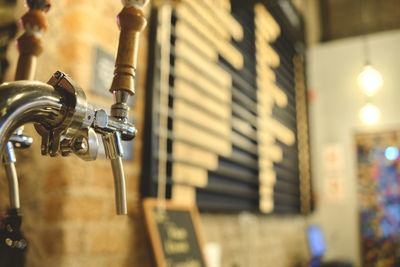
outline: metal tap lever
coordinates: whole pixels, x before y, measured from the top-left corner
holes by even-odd
[[[121,30],[120,34],[117,57],[115,64],[114,76],[110,90],[114,97],[114,103],[111,108],[111,117],[106,120],[101,119],[100,121],[105,123],[104,127],[99,127],[103,133],[103,141],[107,157],[111,160],[111,164],[113,172],[115,185],[116,203],[117,214],[127,214],[125,180],[122,163],[122,156],[123,152],[121,143],[121,139],[126,140],[130,140],[134,138],[136,134],[136,130],[133,125],[129,123],[127,118],[129,110],[127,103],[129,96],[135,93],[134,85],[136,74],[136,66],[140,32],[143,30],[147,22],[144,16],[143,9],[145,5],[150,1],[147,0],[133,0],[128,1],[123,1],[124,7],[118,16],[118,24]],[[96,112],[96,117],[104,118],[104,112]],[[104,131],[114,127],[111,131]]]
[[[23,135],[20,131],[22,127],[18,129],[15,134],[12,135],[9,140],[13,145],[14,148],[23,149],[29,148],[33,142],[33,138],[29,136]]]
[[[147,24],[143,12],[143,8],[149,0],[125,0],[125,5],[118,18],[121,31],[114,78],[110,90],[114,94],[115,102],[111,109],[111,117],[104,111],[95,111],[86,101],[86,97],[82,89],[67,75],[59,71],[55,73],[48,83],[48,85],[34,82],[16,82],[2,85],[0,92],[0,107],[6,107],[4,114],[0,114],[0,154],[7,144],[9,153],[5,163],[10,171],[9,177],[16,177],[15,168],[13,169],[13,155],[12,144],[9,140],[15,130],[26,122],[34,122],[36,130],[42,137],[41,151],[43,155],[56,156],[60,154],[66,156],[73,152],[85,160],[92,160],[96,159],[98,142],[96,133],[101,133],[107,156],[111,161],[115,184],[117,214],[127,214],[125,180],[122,165],[122,151],[121,140],[132,140],[136,134],[136,128],[127,120],[129,108],[127,104],[129,96],[134,94],[134,81],[136,73],[136,68],[139,34]],[[16,79],[29,79],[34,76],[32,71],[36,63],[36,58],[41,52],[40,40],[33,46],[24,45],[26,40],[34,38],[36,36],[28,34],[19,39],[19,48],[22,55],[19,65],[27,66],[17,70]],[[43,12],[48,8],[50,0],[39,1],[44,4],[37,6],[32,3],[38,3],[33,0],[29,3],[29,8],[39,8]],[[23,19],[26,29],[33,25],[28,24],[30,14]],[[24,140],[25,136],[20,136],[21,144],[29,145],[29,138]],[[45,20],[40,20],[39,29],[45,29],[47,26]],[[13,206],[19,206],[19,201],[15,200]],[[11,92],[13,88],[19,92]],[[9,184],[15,184],[13,179]],[[16,190],[15,195],[19,194]]]
[[[122,164],[123,148],[121,142],[123,140],[132,140],[136,134],[136,130],[134,126],[127,121],[123,121],[107,115],[106,111],[101,109],[95,111],[95,117],[93,122],[93,126],[96,131],[97,132],[102,134],[103,143],[106,155],[111,161],[111,165],[113,173],[115,189],[116,211],[118,215],[122,215],[127,214],[125,177]]]
[[[129,96],[135,94],[135,84],[137,55],[138,50],[140,33],[145,27],[147,22],[143,13],[143,7],[149,2],[144,0],[142,1],[125,1],[125,6],[119,14],[118,17],[118,25],[121,31],[120,34],[118,49],[115,65],[114,76],[111,86],[110,91],[114,96],[115,102],[111,109],[111,115],[118,118],[126,119],[128,114],[129,108],[127,104]]]
[[[42,137],[42,155],[56,156],[61,153],[62,156],[69,156],[72,152],[84,160],[92,160],[96,159],[98,147],[97,133],[101,134],[103,139],[106,155],[110,159],[114,177],[117,214],[127,214],[125,180],[122,163],[123,148],[122,150],[121,140],[132,140],[136,134],[136,130],[133,124],[121,119],[110,116],[103,109],[94,110],[92,106],[87,104],[85,95],[80,86],[67,75],[59,71],[53,75],[49,82],[63,97],[65,104],[61,110],[63,117],[61,122],[54,126],[35,125],[36,129]]]
[[[128,121],[122,120],[108,115],[106,111],[102,109],[94,111],[94,119],[92,125],[96,132],[100,133],[104,135],[118,131],[120,134],[120,138],[125,141],[130,141],[136,136],[137,132],[135,126]]]
[[[3,155],[3,165],[5,166],[6,176],[8,180],[9,194],[10,208],[13,209],[19,209],[20,207],[19,190],[18,182],[18,178],[15,166],[16,159],[12,142],[8,141],[6,147],[5,152]]]
[[[51,85],[38,82],[26,81],[11,82],[0,85],[0,107],[4,112],[0,114],[0,152],[8,152],[4,165],[10,166],[14,161],[13,146],[9,140],[17,128],[29,122],[35,123],[35,128],[42,137],[42,154],[53,156],[60,155],[67,156],[73,153],[85,160],[95,160],[97,153],[98,143],[97,134],[102,134],[107,155],[110,159],[113,170],[115,185],[117,209],[117,214],[126,214],[125,178],[123,172],[121,159],[123,152],[120,140],[131,140],[135,137],[136,131],[135,127],[130,123],[121,121],[108,115],[104,110],[94,110],[92,106],[87,104],[84,93],[76,83],[64,74],[57,71],[52,80]],[[9,168],[10,172],[8,176],[11,194],[11,208],[19,208],[18,190],[15,169]]]
[[[32,137],[29,137],[22,134],[23,127],[21,127],[12,135],[7,143],[5,151],[2,161],[6,174],[7,180],[8,180],[10,208],[13,209],[20,209],[19,190],[18,181],[18,177],[15,166],[16,159],[15,155],[14,148],[22,149],[29,148],[33,141]]]
[[[104,134],[102,137],[105,150],[107,158],[111,159],[111,165],[113,173],[114,179],[115,193],[116,207],[116,211],[118,215],[122,215],[127,214],[126,197],[126,192],[125,179],[122,162],[123,151],[123,147],[122,147],[120,134],[117,130],[116,132]]]

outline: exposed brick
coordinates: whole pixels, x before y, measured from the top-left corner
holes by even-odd
[[[115,260],[106,265],[106,267],[117,267],[115,266],[122,267],[130,267],[134,266],[147,267],[154,267],[154,265],[151,260],[147,257],[143,257],[142,255],[137,255],[137,253],[136,252],[132,252],[131,251],[130,256],[126,256],[122,258],[118,259]]]
[[[83,197],[79,198],[74,198],[69,200],[64,210],[65,217],[66,219],[81,218],[84,220],[98,220],[104,215],[103,210],[104,202],[102,199],[88,198]]]
[[[64,62],[70,62],[78,67],[82,67],[82,65],[75,65],[81,62],[88,62],[85,69],[87,73],[90,69],[91,65],[90,66],[91,61],[92,45],[89,43],[78,38],[69,38],[69,39],[58,45],[60,51],[61,51],[58,55],[58,59]],[[71,76],[75,73],[70,73]]]
[[[59,198],[54,198],[48,199],[46,203],[44,203],[45,206],[44,211],[44,219],[47,221],[52,222],[59,221],[63,219],[63,206],[65,202],[65,199],[58,197]]]
[[[146,39],[147,30],[141,35],[138,59],[138,74],[136,103],[130,114],[134,116],[139,133],[135,140],[135,159],[131,162],[123,162],[126,170],[128,201],[128,216],[116,216],[115,211],[113,178],[109,160],[100,158],[93,162],[85,162],[74,156],[67,158],[50,158],[40,156],[40,137],[29,126],[27,132],[36,138],[32,148],[18,153],[17,169],[19,173],[22,209],[24,217],[23,228],[31,246],[28,252],[28,267],[108,267],[153,266],[150,244],[141,212],[139,194],[139,183],[142,164],[141,159],[143,144],[144,105],[148,40]],[[53,0],[53,7],[46,16],[49,20],[49,29],[44,35],[44,50],[38,61],[37,80],[47,81],[56,70],[64,71],[83,87],[91,103],[97,103],[109,108],[111,101],[103,97],[93,95],[89,93],[93,65],[92,54],[93,47],[99,45],[112,53],[116,52],[119,32],[116,23],[116,16],[122,8],[120,1],[94,0]],[[258,255],[259,266],[284,266],[282,258],[303,258],[305,245],[303,222],[279,220],[278,223],[270,217],[259,218],[260,225],[254,245]],[[241,230],[238,224],[236,215],[202,215],[206,240],[221,243],[224,260],[223,266],[246,266],[246,232]],[[9,50],[10,67],[7,74],[8,81],[13,79],[17,58],[17,51],[13,45]],[[0,203],[3,208],[8,203],[5,179],[0,179]],[[21,9],[18,14],[24,13],[27,9],[21,5]],[[285,242],[278,242],[281,237],[285,237]],[[0,178],[4,178],[4,172],[0,172]]]
[[[57,164],[53,165],[50,166],[46,175],[44,179],[45,183],[45,189],[48,190],[56,188],[65,187],[71,184],[72,183],[72,179],[73,177],[67,174],[64,170],[64,165],[61,161]]]
[[[98,43],[101,44],[105,48],[112,54],[117,50],[119,35],[120,30],[119,32],[118,26],[116,22],[116,18],[111,20],[104,19],[104,18],[105,17],[100,15],[93,19],[92,23],[96,26],[92,29],[91,35],[98,40]],[[119,13],[117,12],[113,15],[115,16]]]
[[[116,26],[116,17],[123,7],[123,5],[122,4],[118,5],[109,1],[105,1],[104,3],[99,10],[99,14],[103,17],[111,19],[115,24]]]
[[[108,165],[100,167],[100,169],[96,171],[90,182],[92,186],[97,187],[104,188],[108,188],[113,191],[114,185],[113,175],[112,173],[111,166],[108,166],[109,162],[104,162]]]
[[[95,221],[99,219],[104,216],[104,200],[100,198],[88,197],[58,197],[49,196],[45,204],[46,205],[44,217],[50,221],[82,220],[87,221]]]
[[[57,229],[51,230],[42,231],[42,238],[41,243],[47,256],[56,257],[60,255],[74,255],[78,254],[82,252],[84,248],[84,233],[82,229],[77,230],[75,229]]]
[[[84,231],[83,229],[79,229],[77,230],[73,229],[71,230],[67,230],[63,233],[65,233],[64,254],[68,254],[68,255],[81,253],[84,249],[85,245],[84,240]]]
[[[65,234],[63,230],[62,229],[59,229],[55,230],[48,230],[46,234],[47,238],[43,238],[42,243],[43,248],[47,255],[59,255],[63,253],[63,245]]]
[[[138,202],[140,201],[129,201],[127,206],[128,212],[128,216],[133,220],[140,218],[142,210],[140,204]]]
[[[61,18],[63,29],[64,32],[68,34],[72,34],[83,33],[87,34],[91,32],[93,30],[93,26],[91,22],[93,21],[94,13],[87,9],[78,9],[76,8],[71,11],[66,11],[64,16]]]
[[[88,252],[95,254],[110,254],[115,253],[120,255],[129,252],[130,243],[132,242],[131,236],[127,232],[116,229],[110,225],[103,228],[104,229],[91,230],[88,234]]]
[[[81,7],[85,5],[85,4],[90,6],[91,5],[93,4],[93,0],[66,0],[65,2],[65,6],[72,7],[77,6]]]

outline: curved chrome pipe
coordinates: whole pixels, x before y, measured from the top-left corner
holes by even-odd
[[[116,211],[117,215],[125,215],[127,214],[126,193],[126,189],[124,171],[122,163],[122,159],[121,156],[111,159],[111,163],[114,180],[115,195],[116,207]]]
[[[8,141],[11,136],[16,129],[26,123],[31,122],[39,123],[46,127],[54,127],[62,122],[64,112],[62,112],[63,102],[64,97],[62,93],[56,90],[51,86],[45,83],[29,81],[17,81],[15,82],[3,83],[0,87],[0,152],[3,152]]]
[[[26,123],[31,122],[42,125],[45,129],[56,131],[53,129],[65,131],[65,133],[76,133],[81,134],[83,129],[95,130],[103,135],[103,138],[107,157],[111,159],[111,164],[113,171],[116,196],[116,206],[117,214],[127,214],[125,179],[123,171],[121,158],[123,153],[121,142],[121,131],[125,134],[127,139],[133,139],[136,129],[131,125],[110,119],[107,119],[107,114],[103,112],[105,117],[104,124],[100,123],[102,112],[93,112],[88,109],[84,93],[69,77],[56,73],[53,77],[54,86],[40,82],[24,81],[19,81],[7,83],[0,85],[0,155],[4,155],[5,149],[10,138],[16,129]],[[5,165],[9,180],[10,202],[11,207],[15,208],[19,208],[18,183],[15,170],[11,164]],[[69,141],[66,143],[65,152],[69,151]],[[63,146],[63,144],[55,143],[58,150],[58,145]],[[5,159],[5,163],[14,161]],[[81,148],[77,148],[78,156]],[[52,141],[56,138],[52,135]],[[85,151],[84,154],[82,158],[85,159]],[[92,125],[95,128],[88,128]],[[35,128],[39,131],[40,127]]]
[[[103,135],[103,142],[105,150],[107,156],[111,161],[111,165],[113,173],[114,179],[115,196],[116,204],[116,209],[117,215],[123,215],[127,214],[126,197],[126,189],[124,172],[122,163],[123,147],[122,148],[120,133],[115,131],[113,134],[109,134]]]
[[[9,193],[9,202],[10,200],[9,208],[18,210],[20,207],[19,194],[19,190],[17,174],[14,162],[16,161],[14,152],[13,145],[11,142],[7,142],[7,146],[6,153],[3,154],[3,165],[6,172],[6,176],[8,181]]]
[[[14,164],[15,160],[12,145],[9,139],[17,128],[28,122],[35,122],[47,126],[57,125],[62,119],[61,113],[62,105],[62,96],[59,92],[55,91],[53,87],[45,83],[26,81],[16,81],[0,85],[0,155],[4,155],[3,161],[8,179],[10,208],[18,209],[20,205],[19,202],[19,192],[17,176]],[[7,148],[9,153],[3,153]]]

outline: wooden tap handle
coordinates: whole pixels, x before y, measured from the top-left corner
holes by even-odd
[[[21,19],[21,24],[25,32],[17,41],[17,46],[20,54],[19,57],[15,76],[15,80],[33,80],[35,75],[37,58],[42,52],[43,48],[42,41],[42,34],[47,30],[48,24],[45,14],[49,9],[51,4],[51,0],[28,0],[27,3],[29,10]]]
[[[30,10],[40,10],[46,12],[50,9],[51,5],[51,0],[26,0],[26,2]]]
[[[131,95],[135,94],[134,82],[136,71],[137,54],[139,43],[139,37],[140,33],[145,27],[147,23],[142,9],[139,5],[125,3],[125,7],[121,11],[118,16],[118,23],[120,30],[120,34],[118,50],[115,65],[114,76],[110,90],[110,92],[114,94],[118,91],[123,91],[127,92]],[[139,1],[125,1],[128,2],[141,2]]]

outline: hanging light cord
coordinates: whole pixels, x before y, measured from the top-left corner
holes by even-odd
[[[368,30],[367,24],[368,20],[368,15],[366,9],[366,0],[361,0],[361,6],[360,10],[361,16],[361,30],[363,37],[363,45],[365,65],[370,65],[370,56],[367,38]]]

